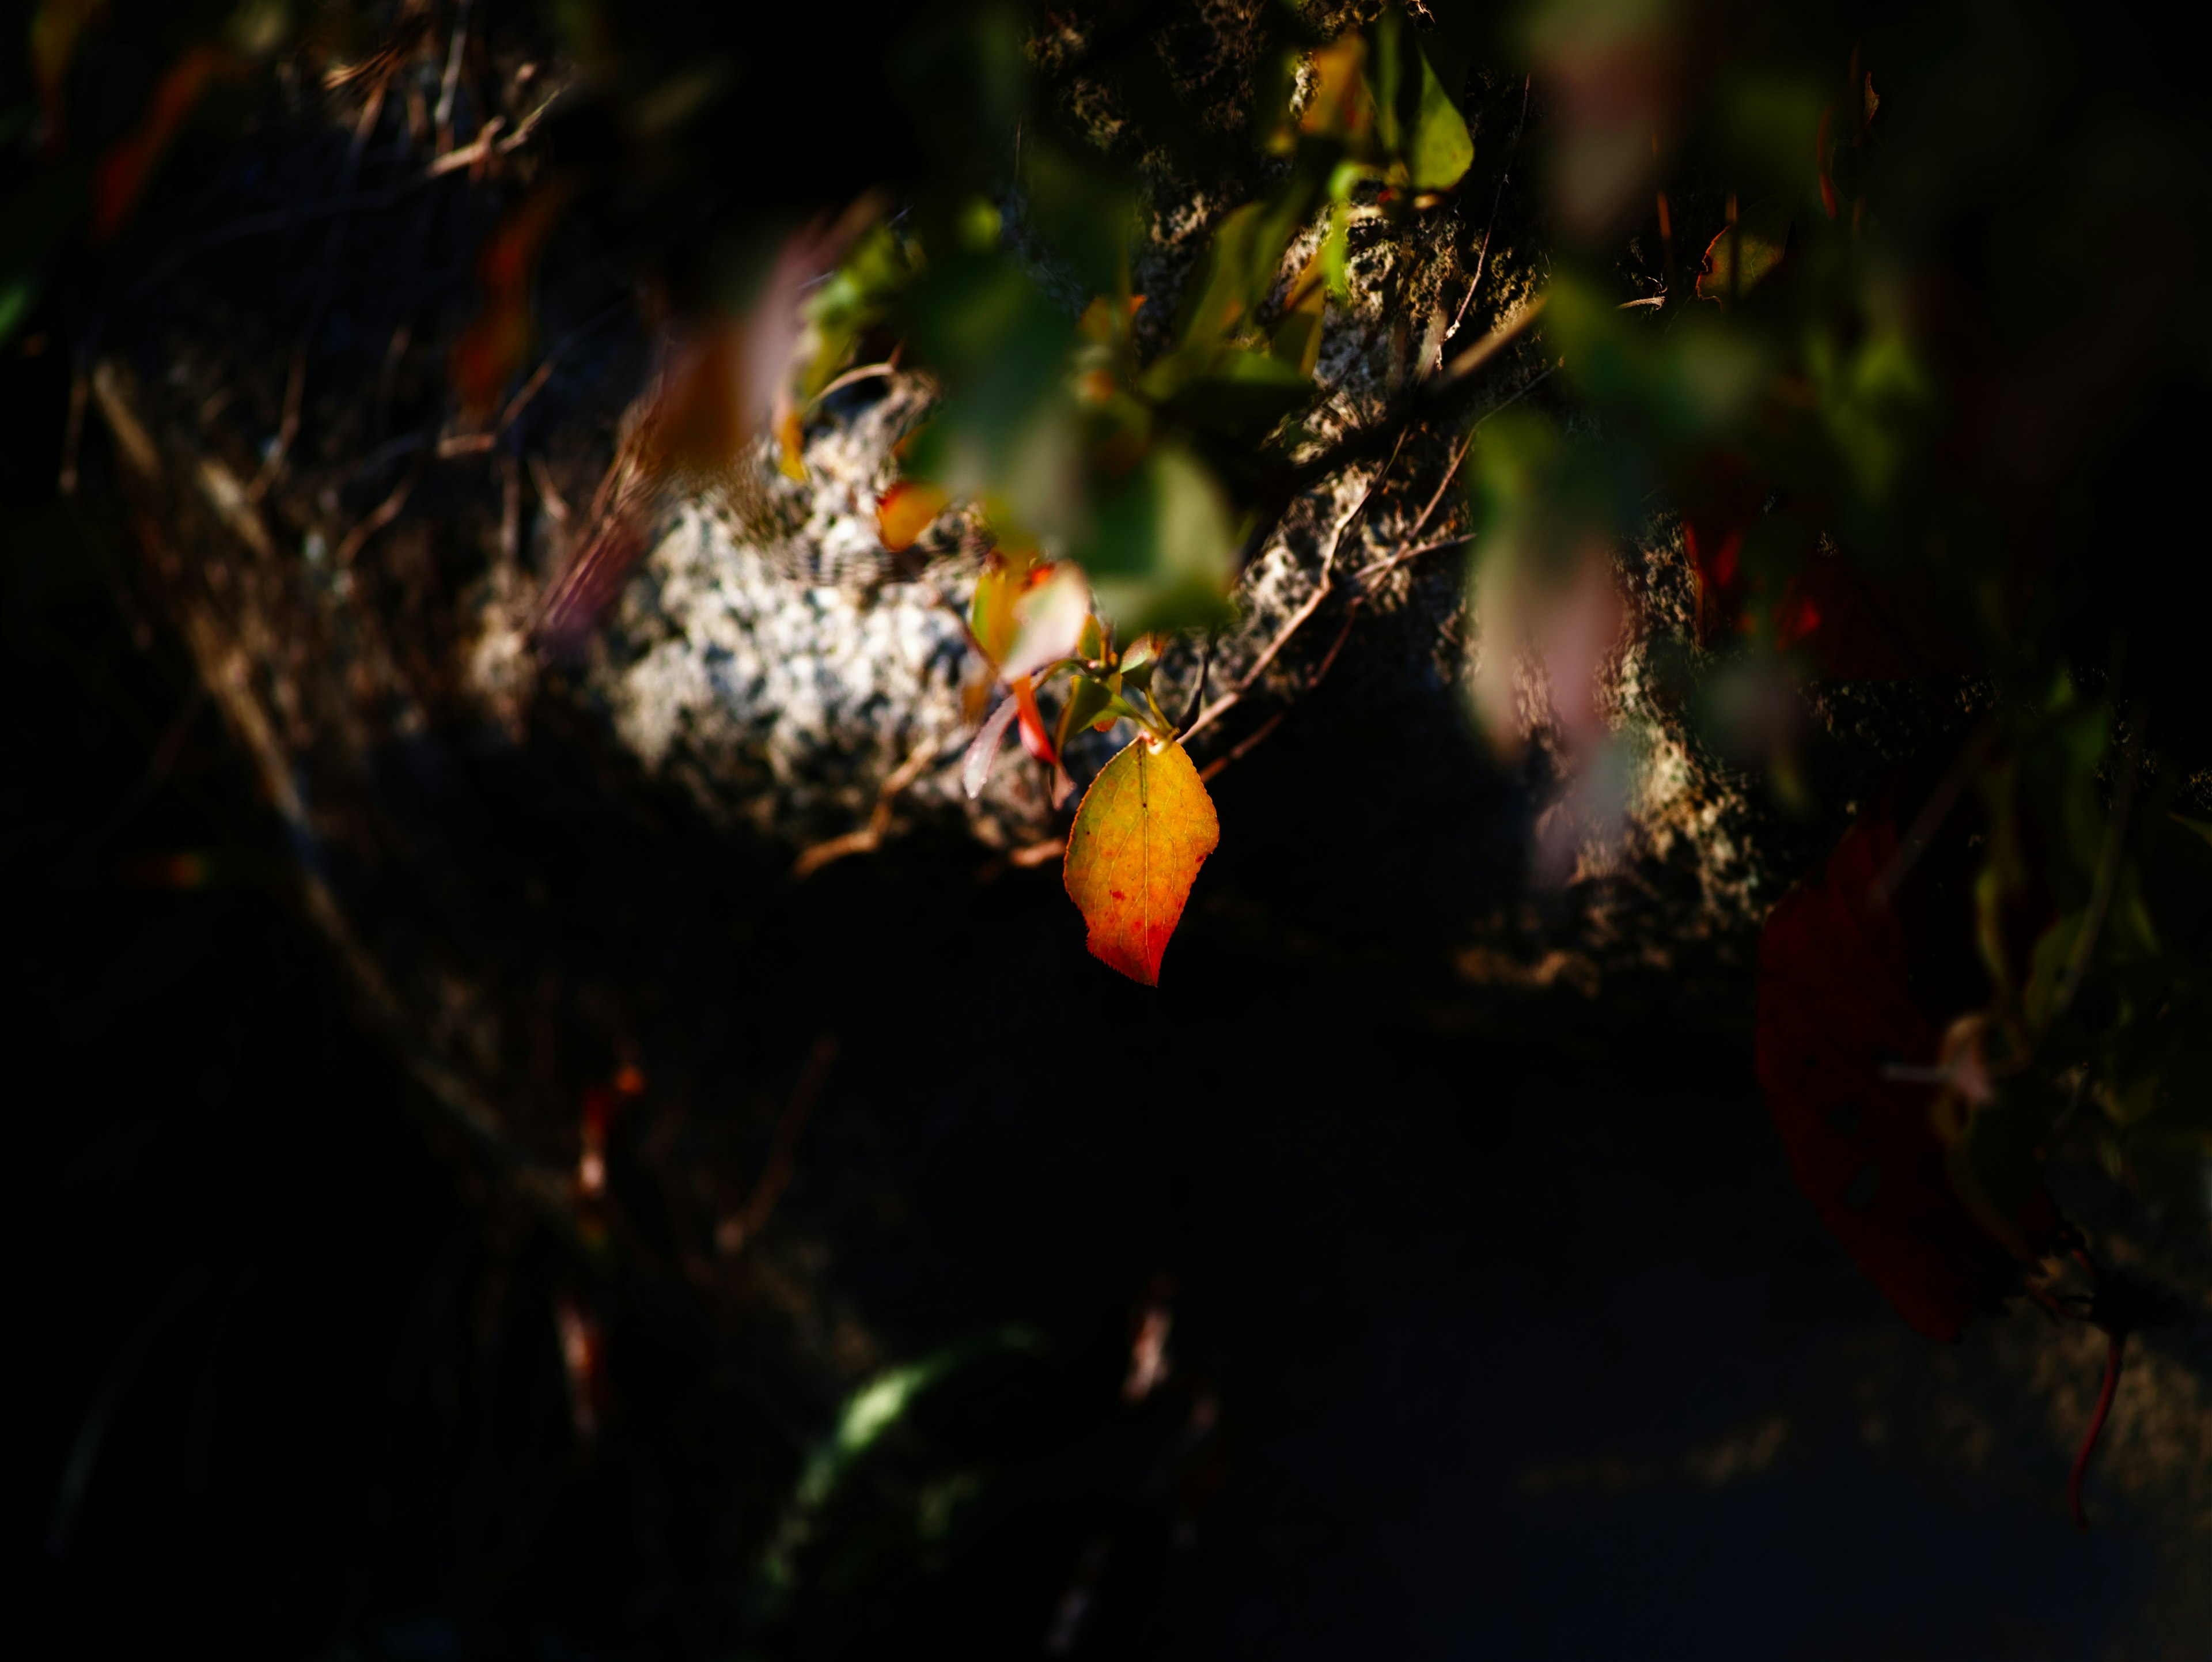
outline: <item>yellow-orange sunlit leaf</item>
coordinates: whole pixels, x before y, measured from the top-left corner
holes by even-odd
[[[1212,802],[1182,745],[1140,735],[1103,768],[1086,791],[1070,833],[1064,866],[1065,887],[1087,921],[1089,951],[1109,965],[1145,985],[1157,985],[1161,957],[1177,924],[1200,867],[1218,843],[1218,825]]]
[[[887,551],[899,553],[909,548],[945,509],[949,500],[945,492],[932,485],[904,480],[893,485],[879,500],[878,508],[879,541]]]

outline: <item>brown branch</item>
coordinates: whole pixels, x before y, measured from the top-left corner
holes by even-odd
[[[791,868],[791,877],[801,880],[829,864],[849,855],[873,852],[890,831],[895,801],[917,780],[938,755],[939,746],[935,739],[924,740],[883,782],[869,820],[864,827],[813,845],[802,851]]]
[[[566,527],[572,515],[571,508],[553,482],[542,458],[533,454],[528,460],[528,468],[544,509],[556,527]]]
[[[1886,906],[1897,892],[1972,778],[1977,769],[2001,734],[2001,725],[1995,715],[1984,720],[1954,761],[1911,824],[1899,846],[1874,886],[1874,899]]]
[[[289,368],[281,423],[269,454],[246,492],[249,503],[258,504],[281,472],[301,426],[309,346],[333,294],[349,215],[338,215],[326,240],[315,294],[295,339]],[[365,151],[380,119],[390,80],[388,76],[374,83],[363,104],[348,153],[338,191],[340,197],[350,195]]]
[[[450,147],[453,112],[467,40],[472,7],[471,0],[459,0],[457,16],[449,40],[447,59],[441,78],[440,97],[434,113],[439,149],[443,151]]]
[[[817,1038],[779,1123],[770,1155],[739,1215],[724,1221],[717,1231],[716,1245],[725,1254],[734,1254],[758,1235],[769,1220],[794,1171],[798,1141],[818,1099],[838,1049],[836,1038],[825,1033]]]
[[[78,464],[90,379],[90,342],[80,351],[72,377],[64,427],[61,465],[57,486],[58,493],[64,496],[75,496],[78,475]]]
[[[463,456],[486,454],[494,449],[526,407],[545,385],[555,366],[557,352],[550,352],[507,405],[497,423],[490,429],[477,433],[445,435],[437,441],[435,454],[440,460],[450,460]]]
[[[1533,78],[1533,74],[1524,78],[1523,100],[1510,146],[1505,168],[1502,171],[1474,270],[1451,326],[1437,349],[1437,366],[1442,367],[1443,344],[1457,333],[1471,303],[1481,286],[1496,222],[1524,128]]]
[[[1223,755],[1213,759],[1199,773],[1201,782],[1210,782],[1231,764],[1244,757],[1276,730],[1296,706],[1293,702],[1279,709],[1250,734]],[[1297,696],[1299,699],[1312,692],[1328,674],[1346,643],[1366,595],[1356,594],[1346,609],[1346,618],[1334,642]]]
[[[510,155],[529,139],[538,124],[562,96],[566,88],[556,88],[525,118],[514,131],[500,140],[496,147],[498,153],[502,155]]]
[[[1474,440],[1474,427],[1471,426],[1455,450],[1434,492],[1413,524],[1403,535],[1409,541],[1419,536],[1456,477]]]
[[[889,360],[854,368],[838,375],[810,399],[806,407],[811,410],[839,391],[867,380],[885,377],[896,373],[900,352],[896,348]]]
[[[339,569],[348,569],[369,539],[392,522],[398,515],[421,475],[420,465],[408,472],[387,496],[347,534],[337,548],[333,563]]]
[[[1260,727],[1229,751],[1210,761],[1199,773],[1201,782],[1210,782],[1231,764],[1239,760],[1271,734],[1282,723],[1291,710],[1287,705],[1275,712]]]
[[[493,155],[499,133],[504,124],[504,116],[493,116],[484,125],[477,137],[467,145],[447,150],[433,160],[425,170],[434,179],[452,172],[477,168]]]
[[[1334,566],[1343,538],[1365,508],[1373,494],[1389,472],[1411,429],[1409,425],[1402,429],[1388,459],[1334,527],[1322,563],[1322,580],[1315,590],[1291,615],[1230,691],[1200,711],[1180,735],[1184,742],[1236,706],[1291,639],[1335,590]]]
[[[1468,545],[1474,541],[1471,533],[1435,540],[1405,550],[1358,573],[1357,581],[1365,584],[1417,558],[1429,554]]]
[[[1511,344],[1544,310],[1548,296],[1540,293],[1502,319],[1484,338],[1455,356],[1427,384],[1442,391],[1472,376]]]

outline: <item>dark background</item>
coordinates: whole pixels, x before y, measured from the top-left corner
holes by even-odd
[[[430,1657],[1036,1653],[1073,1588],[1088,1588],[1078,1653],[1305,1656],[2146,1656],[2195,1654],[2205,1604],[2186,1518],[2092,1482],[2095,1535],[2065,1523],[2063,1439],[2018,1371],[2018,1313],[1956,1350],[1917,1340],[1863,1283],[1795,1192],[1751,1088],[1742,1035],[1668,1020],[1662,1000],[1458,987],[1421,956],[1298,946],[1223,904],[1194,907],[1158,996],[1121,984],[1084,956],[1050,872],[979,877],[972,851],[908,844],[790,891],[731,854],[728,893],[668,896],[636,948],[699,951],[701,910],[750,905],[725,947],[756,961],[753,1007],[727,1013],[735,1031],[839,1044],[770,1233],[793,1239],[783,1316],[732,1321],[651,1270],[606,1266],[520,1212],[368,1038],[289,895],[282,838],[169,644],[137,624],[125,585],[31,482],[48,477],[33,447],[16,453],[5,610],[11,767],[5,999],[18,1286],[0,1362],[0,1632],[15,1654]],[[810,1537],[792,1601],[761,1603],[757,1558],[824,1414],[779,1360],[811,1327],[859,1330],[886,1364],[1021,1330],[936,1387],[860,1467]],[[553,1310],[580,1290],[605,1315],[610,1361],[597,1439],[576,1435]],[[1147,1300],[1173,1312],[1170,1382],[1135,1408],[1121,1395],[1133,1324]],[[526,758],[463,762],[523,775],[480,835],[559,837]],[[933,1487],[969,1507],[945,1540],[918,1525]],[[642,834],[578,854],[577,872],[653,855]],[[16,359],[10,394],[51,396],[46,365]],[[1302,765],[1295,727],[1258,768]],[[672,847],[698,832],[659,804]],[[1223,853],[1219,893],[1251,878]]]

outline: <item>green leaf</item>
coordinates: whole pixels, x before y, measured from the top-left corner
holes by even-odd
[[[2023,1012],[2032,1030],[2039,1032],[2049,1026],[2057,994],[2070,963],[2086,914],[2077,910],[2057,919],[2045,930],[2032,950],[2029,972],[2023,995]]]
[[[1165,402],[1196,426],[1232,439],[1252,442],[1265,437],[1283,418],[1311,401],[1316,393],[1315,382],[1300,364],[1267,352],[1228,347],[1217,353],[1208,373],[1184,380]],[[1311,345],[1318,352],[1318,325]]]
[[[1063,749],[1067,738],[1085,730],[1105,715],[1116,699],[1114,690],[1103,682],[1079,673],[1073,678],[1060,725],[1060,745]]]
[[[1091,581],[1098,611],[1122,639],[1156,630],[1214,624],[1227,617],[1226,594],[1235,577],[1236,545],[1228,507],[1218,485],[1203,466],[1177,447],[1157,447],[1121,485],[1102,501],[1076,556]]]
[[[845,367],[860,335],[887,315],[892,305],[920,272],[919,256],[889,226],[878,224],[862,234],[836,272],[810,297],[804,310],[811,334],[800,349],[808,356],[797,389],[801,401],[811,401]]]
[[[1384,155],[1403,164],[1407,180],[1416,192],[1443,191],[1457,185],[1473,160],[1473,144],[1466,125],[1416,35],[1407,27],[1399,7],[1387,6],[1373,24],[1373,49],[1368,56],[1370,84],[1376,113],[1376,137]]]
[[[1421,75],[1419,106],[1407,155],[1409,178],[1415,191],[1443,191],[1455,186],[1464,176],[1474,158],[1474,145],[1465,121],[1424,53],[1417,47]]]
[[[1285,250],[1310,211],[1321,182],[1304,169],[1296,169],[1268,198],[1236,209],[1224,217],[1210,240],[1178,318],[1175,349],[1155,369],[1167,372],[1160,383],[1163,393],[1182,380],[1205,372],[1219,349],[1252,331],[1255,314],[1273,287]]]
[[[21,273],[0,281],[0,344],[3,344],[30,314],[37,299],[40,284],[34,274]]]
[[[870,1450],[905,1416],[919,1398],[961,1371],[989,1356],[1041,1348],[1041,1340],[1027,1329],[1009,1326],[996,1332],[949,1346],[912,1363],[884,1370],[852,1394],[843,1404],[835,1426],[810,1452],[773,1533],[753,1571],[756,1597],[769,1609],[779,1606],[793,1588],[799,1555],[814,1537],[829,1503]]]

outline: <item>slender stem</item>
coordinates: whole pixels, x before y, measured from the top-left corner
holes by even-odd
[[[2090,1527],[2083,1507],[2081,1490],[2087,1470],[2114,1401],[2124,1359],[2124,1334],[2116,1333],[2111,1335],[2107,1361],[2101,1391],[2085,1437],[2072,1469],[2068,1485],[2069,1503],[2076,1529],[2087,1533]]]
[[[2097,938],[2110,908],[2118,875],[2125,830],[2132,806],[2136,775],[2132,755],[2126,758],[2108,824],[2089,904],[2051,1008],[2051,1020],[2055,1022],[2069,1008],[2090,966]]]
[[[1209,631],[1202,651],[1200,676],[1180,725],[1182,734],[1187,736],[1204,703],[1211,663],[1219,631],[1218,628]]]
[[[1525,123],[1534,74],[1524,78],[1523,99],[1509,149],[1505,168],[1501,173],[1474,272],[1449,331],[1438,346],[1436,368],[1442,368],[1443,345],[1455,336],[1475,295],[1481,287],[1498,211],[1510,180]]]
[[[2000,720],[1992,715],[1976,730],[1920,810],[1874,888],[1876,903],[1886,905],[1895,894],[1974,776],[1977,770],[2002,731]]]

